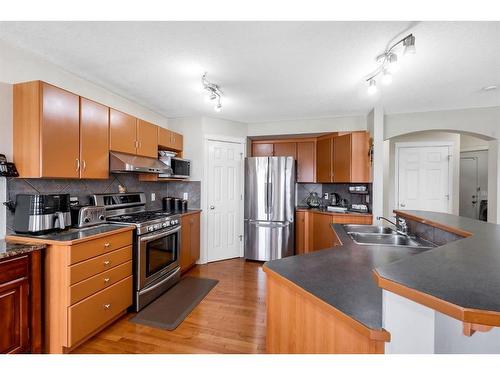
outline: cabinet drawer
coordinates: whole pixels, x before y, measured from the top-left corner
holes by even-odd
[[[103,255],[93,258],[70,267],[70,285],[71,285],[110,269],[118,265],[126,262],[132,260],[132,246],[127,246],[127,247],[107,253]]]
[[[73,245],[71,249],[71,265],[87,259],[112,251],[132,244],[132,232],[130,231],[108,236],[85,242]]]
[[[27,278],[28,274],[28,255],[25,255],[18,258],[11,259],[0,262],[0,285],[17,279],[23,278]]]
[[[128,261],[109,270],[96,275],[80,282],[70,287],[70,300],[72,305],[91,295],[96,293],[106,288],[127,277],[132,275],[132,261]]]
[[[121,312],[129,307],[132,303],[132,275],[105,289],[90,297],[89,297],[69,308],[68,319],[69,332],[68,341],[70,347],[115,317]]]

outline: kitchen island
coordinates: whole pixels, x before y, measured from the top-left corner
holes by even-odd
[[[405,212],[397,211],[397,215],[409,220],[411,229],[422,235],[437,232],[431,236],[439,246],[429,249],[375,245],[359,245],[353,242],[342,226],[334,223],[333,228],[340,246],[308,254],[268,262],[263,266],[268,278],[268,319],[267,352],[272,353],[373,353],[396,352],[460,352],[448,344],[440,345],[433,328],[439,328],[435,320],[427,321],[423,328],[414,323],[419,315],[405,320],[400,311],[388,310],[393,296],[404,298],[419,306],[428,308],[434,316],[440,314],[454,319],[465,326],[456,333],[463,337],[471,336],[475,331],[489,331],[493,325],[499,325],[500,304],[497,296],[500,289],[500,253],[498,249],[500,226],[444,214],[425,212]],[[412,344],[419,343],[419,335],[425,335],[424,349],[408,346],[401,337],[406,336]],[[495,332],[475,334],[489,336]],[[398,326],[403,320],[407,323],[404,327]],[[412,329],[412,324],[423,329]],[[407,308],[403,313],[412,315]],[[429,348],[431,342],[437,345]]]

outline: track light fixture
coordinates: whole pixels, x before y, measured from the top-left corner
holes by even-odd
[[[223,94],[220,88],[217,84],[209,82],[207,78],[207,72],[205,72],[202,77],[201,82],[202,80],[203,89],[205,90],[207,97],[206,95],[206,99],[208,102],[217,101],[213,109],[217,112],[221,112],[222,110],[221,98]]]
[[[398,57],[398,47],[403,46],[402,56],[414,55],[416,53],[415,44],[415,38],[413,34],[409,34],[394,44],[380,55],[376,57],[376,60],[379,65],[377,69],[376,69],[365,78],[368,86],[367,91],[370,96],[378,92],[376,79],[381,75],[380,79],[383,84],[388,85],[392,82],[393,79],[392,74],[396,72],[399,68]]]

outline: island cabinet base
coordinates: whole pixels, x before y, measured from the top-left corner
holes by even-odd
[[[267,334],[266,349],[269,354],[313,354],[317,353],[338,354],[356,353],[361,354],[383,354],[385,341],[389,341],[389,332],[382,330],[372,330],[332,307],[276,273],[264,267],[267,277]]]

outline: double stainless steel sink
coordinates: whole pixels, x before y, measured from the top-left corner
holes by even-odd
[[[389,246],[408,247],[428,249],[436,246],[430,242],[423,239],[402,234],[393,229],[388,227],[367,225],[343,225],[346,231],[355,243],[362,245],[380,245]]]

